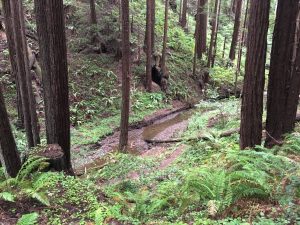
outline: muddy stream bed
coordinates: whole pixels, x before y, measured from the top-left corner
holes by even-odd
[[[143,127],[129,130],[129,152],[132,154],[139,155],[150,152],[155,148],[155,144],[149,144],[147,140],[168,140],[172,138],[180,137],[181,133],[187,129],[189,118],[193,115],[194,109],[183,109],[178,111],[180,112],[171,113],[161,118],[156,120],[150,125]],[[76,173],[80,174],[85,173],[93,169],[100,168],[104,166],[107,160],[107,156],[109,153],[117,151],[118,148],[120,132],[116,130],[116,132],[109,136],[105,138],[96,145],[93,148],[84,158],[77,158],[73,159],[73,163]]]

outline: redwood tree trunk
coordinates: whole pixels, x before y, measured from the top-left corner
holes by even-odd
[[[28,146],[29,148],[34,147],[34,142],[32,130],[31,108],[28,90],[29,90],[28,85],[28,70],[29,72],[27,57],[26,58],[27,51],[27,47],[24,42],[24,33],[22,29],[22,24],[20,10],[20,6],[21,2],[18,0],[14,1],[4,1],[4,5],[10,9],[13,14],[7,15],[8,17],[12,16],[14,36],[14,41],[16,53],[16,58],[18,70],[18,78],[22,100],[22,106],[24,117],[24,121],[27,139]],[[10,13],[8,10],[5,12]]]
[[[5,22],[5,31],[6,33],[9,52],[10,61],[11,65],[11,74],[16,83],[17,103],[17,108],[18,116],[17,127],[23,129],[24,127],[24,118],[22,106],[22,101],[19,82],[18,77],[18,68],[17,63],[15,59],[16,55],[16,52],[14,42],[14,37],[13,24],[12,17],[10,9],[10,5],[9,1],[3,0],[2,0],[3,10],[4,10]]]
[[[123,0],[122,3],[122,59],[122,106],[120,132],[120,140],[119,147],[120,151],[125,152],[127,151],[126,146],[127,148],[128,140],[128,128],[130,101],[130,76],[131,78],[130,69],[130,45],[129,38],[130,40],[129,21],[129,0]]]
[[[214,48],[216,45],[216,37],[218,25],[218,21],[219,9],[220,0],[215,0],[215,5],[213,19],[213,23],[211,37],[209,50],[208,59],[207,67],[210,67],[213,59]]]
[[[207,0],[199,0],[200,2],[200,7],[198,7],[198,11],[199,15],[196,25],[199,31],[198,33],[199,37],[197,45],[197,54],[198,58],[202,58],[203,53],[207,52],[206,51],[206,47],[207,29],[207,11],[206,6]]]
[[[242,6],[242,0],[236,0],[235,20],[234,26],[234,30],[233,32],[231,45],[229,57],[232,60],[236,59],[235,58],[236,47],[237,45],[239,35],[240,23],[241,14]]]
[[[57,144],[61,146],[65,155],[65,163],[66,169],[71,170],[70,151],[70,127],[68,89],[68,78],[67,55],[65,32],[63,0],[35,0],[35,4],[38,34],[41,58],[41,64],[43,76],[44,97],[45,105],[46,133],[48,144]]]
[[[264,85],[265,77],[264,79],[266,57],[267,37],[269,18],[270,0],[252,0],[250,8],[249,29],[249,35],[247,45],[247,52],[245,69],[245,73],[243,93],[241,113],[240,148],[244,149],[248,147],[253,147],[261,144],[262,132],[263,97]]]
[[[153,53],[155,50],[155,28],[156,20],[155,13],[156,5],[155,0],[151,0],[152,5],[151,6],[151,22],[152,20],[151,25],[151,47]]]
[[[97,24],[97,17],[96,13],[95,0],[90,0],[90,16],[91,24],[93,25]]]
[[[23,49],[25,65],[26,73],[26,80],[28,92],[29,100],[30,113],[31,121],[32,131],[34,146],[36,146],[40,144],[39,128],[38,123],[38,119],[36,109],[36,103],[33,90],[32,83],[32,76],[31,69],[29,65],[29,61],[28,46],[25,33],[25,24],[23,8],[23,7],[21,0],[19,6],[19,10],[21,29],[22,35]]]
[[[195,41],[194,44],[194,48],[193,65],[193,76],[197,75],[196,74],[197,62],[197,53],[199,41],[199,28],[198,24],[200,20],[200,0],[198,0],[197,5],[197,6],[196,23],[194,37]]]
[[[146,59],[146,88],[148,92],[151,92],[152,88],[152,73],[151,75],[152,69],[152,8],[153,4],[152,1],[154,0],[147,0],[147,5],[146,32],[146,38],[145,36],[146,42]]]
[[[169,0],[165,0],[165,13],[164,30],[163,42],[162,57],[161,65],[163,73],[165,76],[167,72],[166,69],[166,51],[167,47],[168,31],[168,14]]]
[[[0,158],[2,166],[4,166],[5,170],[8,175],[12,177],[16,177],[17,174],[21,167],[21,161],[18,153],[17,150],[16,144],[12,133],[9,121],[2,92],[1,85],[0,87]]]
[[[276,20],[273,37],[273,45],[272,47],[268,91],[267,112],[266,132],[267,130],[266,146],[271,147],[276,144],[276,142],[281,140],[284,133],[292,131],[297,111],[300,85],[299,84],[300,79],[299,68],[299,36],[297,34],[299,7],[298,9],[299,0],[293,0],[287,1],[283,0],[279,0],[278,3]],[[294,50],[297,54],[296,66],[293,68],[293,63]]]
[[[182,28],[185,28],[187,23],[187,0],[183,0],[182,10],[181,19],[181,24]]]

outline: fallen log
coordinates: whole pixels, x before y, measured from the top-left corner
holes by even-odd
[[[161,140],[149,139],[145,139],[144,141],[150,144],[162,144],[173,143],[177,143],[185,141],[187,142],[189,141],[204,140],[208,140],[210,139],[206,136],[200,135],[201,136],[196,136],[198,137],[184,139],[184,138],[173,139]],[[222,132],[219,136],[220,138],[225,137],[229,137],[232,135],[240,132],[240,128],[235,128],[237,129],[233,129]],[[298,122],[300,121],[300,115],[299,113],[296,117],[295,121]],[[265,122],[263,125],[263,129],[265,129]]]

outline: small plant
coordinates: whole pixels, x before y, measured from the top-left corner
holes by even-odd
[[[0,192],[0,198],[6,201],[14,202],[18,199],[24,197],[28,197],[34,199],[38,201],[42,204],[47,206],[51,205],[44,191],[44,189],[47,184],[39,181],[43,177],[43,173],[38,172],[44,169],[49,165],[46,158],[44,158],[37,156],[33,156],[28,159],[23,165],[16,178],[9,178],[0,183],[0,190],[3,192]]]
[[[26,214],[24,215],[18,220],[17,225],[34,225],[38,223],[38,217],[39,217],[38,213],[34,212],[35,213]]]

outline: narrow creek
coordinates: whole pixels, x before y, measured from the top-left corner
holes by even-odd
[[[157,120],[153,124],[138,129],[134,129],[129,131],[129,147],[128,151],[132,154],[139,155],[146,152],[151,150],[153,146],[152,144],[148,144],[145,140],[164,140],[172,138],[179,137],[183,131],[187,129],[189,118],[193,115],[194,109],[190,109],[175,113],[174,113]],[[84,159],[80,158],[73,160],[73,164],[77,173],[82,174],[91,170],[92,169],[100,168],[104,166],[107,162],[108,157],[110,153],[117,151],[119,142],[119,138],[120,132],[118,131],[113,134],[107,137],[100,142],[99,146],[85,156]]]

